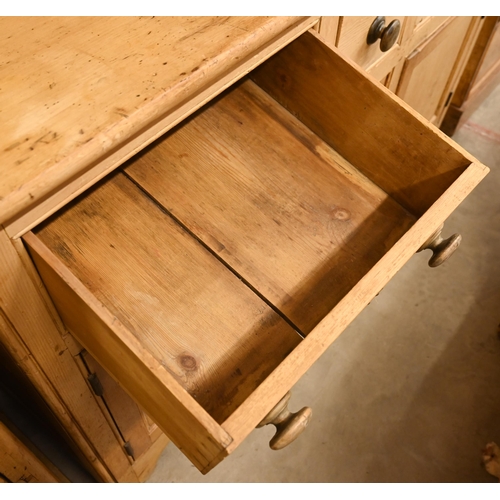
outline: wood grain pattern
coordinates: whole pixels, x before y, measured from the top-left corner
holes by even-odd
[[[380,49],[380,40],[370,45],[367,44],[367,37],[370,27],[377,16],[345,16],[340,19],[337,47],[343,54],[365,69],[369,68],[382,59],[392,59],[391,52],[400,50],[399,42],[403,32],[406,18],[403,16],[385,16],[386,21],[384,26],[388,26],[393,21],[397,19],[401,22],[401,30],[396,43],[389,51],[383,53]]]
[[[437,131],[370,77],[365,76],[310,31],[256,71],[254,79],[310,127],[310,131],[248,80],[181,126],[127,167],[126,172],[142,189],[121,173],[110,178],[25,239],[66,326],[154,419],[199,469],[206,472],[233,451],[363,308],[487,173],[487,169]],[[241,276],[309,334],[301,341],[291,327],[237,279]],[[162,210],[141,189],[148,191],[163,206]]]
[[[262,65],[253,74],[254,81],[294,114],[314,132],[404,207],[417,216],[425,212],[432,204],[470,164],[474,158],[426,122],[422,121],[410,107],[395,97],[377,81],[362,73],[329,44],[324,43],[310,30]]]
[[[134,460],[139,459],[151,446],[153,441],[151,437],[141,410],[137,405],[130,397],[114,380],[104,369],[88,352],[83,352],[82,356],[88,368],[90,374],[96,374],[104,390],[102,397],[113,418],[113,419],[121,434],[124,441],[129,443],[133,451]]]
[[[163,212],[122,174],[108,180],[50,222],[38,228],[36,234],[71,270],[96,298],[116,316],[141,343],[216,420],[222,421],[282,359],[301,338],[256,296]]]
[[[165,367],[144,348],[139,341],[68,269],[31,231],[24,236],[36,264],[66,325],[82,343],[135,400],[152,415],[159,426],[198,468],[202,468],[219,457],[227,455],[225,449],[232,439],[181,386]]]
[[[5,347],[27,375],[88,461],[102,480],[113,482],[130,468],[125,454],[118,444],[71,354],[65,345],[58,323],[54,321],[40,292],[41,282],[32,279],[35,273],[28,272],[25,266],[33,264],[29,257],[22,260],[15,248],[4,232],[0,230],[0,340]]]
[[[454,211],[461,202],[484,177],[490,170],[480,163],[473,163],[457,180],[409,230],[355,286],[341,301],[280,365],[232,415],[222,426],[233,437],[233,441],[226,452],[231,453],[239,445],[267,414],[269,408],[274,406],[336,339],[349,324],[421,246],[441,223]]]
[[[125,172],[279,309],[306,335],[315,326],[415,221],[406,211],[353,169],[348,174],[326,145],[250,81],[246,81],[204,109],[191,120],[159,142],[125,168]]]
[[[0,473],[13,483],[50,483],[67,482],[56,476],[45,463],[16,436],[4,423],[0,421]]]
[[[135,471],[140,482],[145,482],[154,470],[163,451],[170,441],[165,434],[161,433],[148,450],[147,452],[134,462],[133,467],[134,471]]]
[[[323,38],[333,44],[336,44],[340,19],[340,16],[322,16],[318,25],[316,25],[316,30],[320,33]]]
[[[497,86],[500,81],[500,32],[499,16],[486,16],[482,21],[478,35],[470,51],[470,55],[466,59],[466,63],[448,109],[440,128],[451,137],[457,128],[467,121],[469,117],[491,91]]]
[[[314,24],[318,18],[294,17],[176,17],[172,18],[96,17],[47,17],[43,18],[9,17],[0,20],[2,47],[0,62],[1,95],[0,146],[2,153],[2,184],[0,188],[0,224],[41,202],[59,188],[104,159],[143,131],[152,128],[156,121],[172,113],[216,83],[210,95],[202,96],[201,100],[210,98],[272,53],[293,38]],[[95,179],[105,170],[117,165],[132,152],[126,150],[92,174]],[[238,68],[237,72],[227,81],[224,77]],[[188,106],[184,113],[192,111],[196,104]],[[140,146],[134,143],[131,151]],[[74,185],[73,191],[82,186]]]
[[[408,16],[403,27],[403,34],[401,38],[401,43],[405,48],[405,57],[407,56],[427,38],[431,35],[451,18],[448,16]]]
[[[437,120],[438,107],[448,87],[447,83],[450,77],[471,21],[473,17],[454,17],[444,24],[433,36],[428,39],[411,54],[406,61],[396,93],[400,97],[428,120]]]

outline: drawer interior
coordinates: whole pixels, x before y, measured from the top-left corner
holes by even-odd
[[[300,342],[300,337],[289,324],[224,266],[122,173],[118,171],[36,230],[37,236],[105,308],[126,327],[149,353],[156,358],[214,419],[221,423],[284,358]]]
[[[124,168],[124,172],[131,179],[216,256],[284,315],[303,336],[307,335],[415,221],[415,217],[362,174],[251,81],[247,80],[232,89],[154,145]]]
[[[448,208],[436,212],[432,227],[425,228],[425,215],[471,164],[471,160],[403,105],[311,33],[306,33],[209,104],[25,236],[25,241],[65,324],[201,470],[215,464],[232,439],[236,446],[289,389],[288,382],[296,379],[334,340],[323,320],[339,311],[335,332],[348,322],[440,224]],[[464,198],[484,173],[478,174],[452,199]],[[195,433],[179,420],[188,417],[201,425]],[[164,400],[180,414],[166,413]],[[375,280],[365,279],[379,265]]]

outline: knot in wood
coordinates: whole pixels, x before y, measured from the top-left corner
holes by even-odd
[[[197,369],[197,363],[196,359],[192,356],[187,354],[184,354],[179,357],[179,363],[184,370],[189,371],[193,371]]]
[[[350,211],[344,208],[341,207],[337,207],[332,210],[331,214],[333,218],[338,220],[345,221],[346,221],[350,220],[351,216],[351,215]]]

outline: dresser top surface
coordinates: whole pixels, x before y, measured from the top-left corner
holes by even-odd
[[[270,43],[286,31],[303,22],[308,18],[288,17],[58,17],[5,17],[0,19],[2,50],[0,56],[0,148],[1,153],[0,224],[11,218],[29,205],[30,200],[44,196],[79,164],[83,170],[111,152],[146,127],[178,108]]]

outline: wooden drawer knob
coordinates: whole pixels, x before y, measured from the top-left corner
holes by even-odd
[[[276,426],[277,431],[270,442],[270,449],[277,450],[284,448],[293,441],[301,434],[308,424],[312,415],[312,411],[310,407],[305,407],[295,413],[291,413],[288,408],[288,403],[292,394],[288,392],[260,423],[257,427],[259,428],[271,423]]]
[[[450,238],[444,239],[441,236],[441,232],[443,228],[442,224],[428,239],[420,248],[418,252],[427,249],[432,250],[433,254],[428,263],[430,267],[437,267],[447,260],[456,250],[460,244],[462,238],[460,234],[453,234]]]
[[[385,16],[380,16],[375,18],[375,19],[370,27],[367,37],[367,44],[370,45],[376,42],[380,37],[380,50],[384,53],[394,46],[398,38],[400,32],[401,24],[399,20],[395,19],[387,26],[385,26]]]

